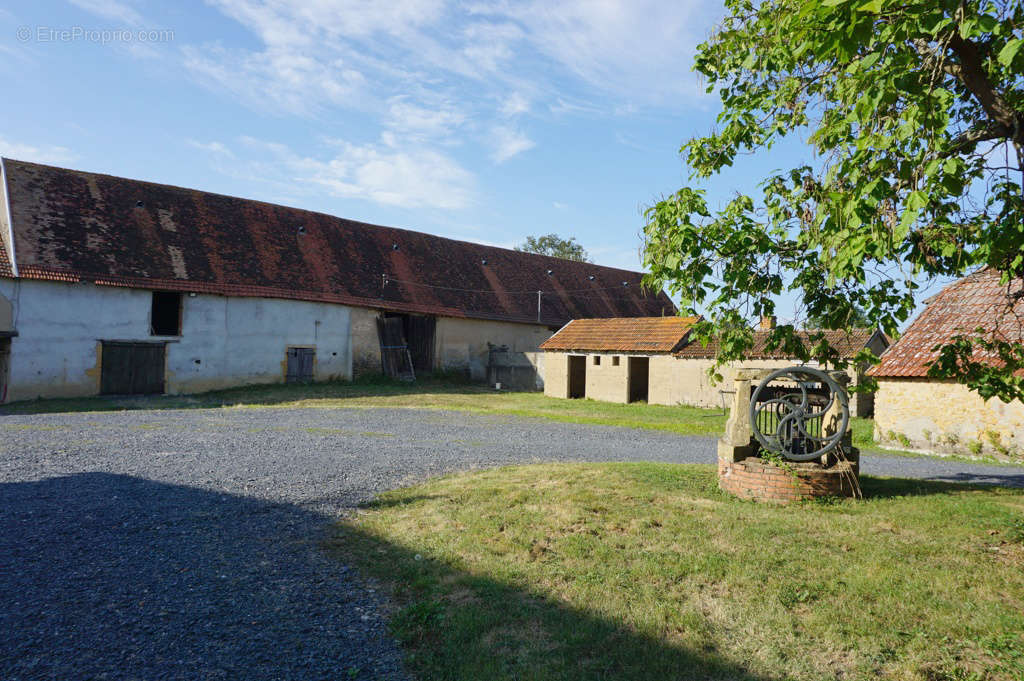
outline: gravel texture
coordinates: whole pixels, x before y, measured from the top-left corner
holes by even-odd
[[[0,415],[0,679],[319,679],[403,679],[399,650],[386,632],[385,602],[370,583],[324,554],[319,542],[328,523],[380,491],[456,470],[545,461],[652,461],[713,463],[716,445],[711,438],[467,413],[394,409],[232,409]],[[1024,486],[1023,468],[973,465],[930,459],[867,455],[862,469],[869,474]]]

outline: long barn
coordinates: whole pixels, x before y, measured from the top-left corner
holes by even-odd
[[[102,394],[195,392],[246,384],[307,380],[346,380],[370,373],[456,371],[483,381],[496,347],[514,354],[531,354],[556,330],[573,318],[675,315],[675,307],[664,293],[643,290],[640,273],[444,238],[408,230],[366,224],[311,211],[177,187],[0,158],[0,401]]]

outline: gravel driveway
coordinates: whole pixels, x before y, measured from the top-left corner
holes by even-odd
[[[229,679],[402,679],[400,653],[387,633],[381,596],[348,569],[323,555],[318,543],[326,523],[380,491],[451,471],[534,461],[622,461],[713,462],[715,449],[712,438],[454,412],[378,409],[274,409],[148,411],[0,416],[0,678],[7,679]],[[1024,469],[869,455],[863,462],[864,473],[1024,486]]]

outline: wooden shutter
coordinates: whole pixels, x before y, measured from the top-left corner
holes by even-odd
[[[100,394],[156,394],[163,393],[165,389],[165,345],[161,343],[140,343],[109,341],[103,341],[102,346],[101,375]]]

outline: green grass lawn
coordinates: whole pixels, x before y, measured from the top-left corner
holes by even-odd
[[[542,393],[498,391],[480,385],[458,380],[427,378],[412,384],[380,380],[289,385],[280,384],[248,387],[192,395],[119,398],[92,397],[88,398],[34,400],[5,405],[0,411],[10,414],[139,409],[211,408],[224,407],[299,407],[332,408],[386,407],[438,409],[508,414],[567,422],[651,429],[690,435],[720,435],[727,417],[722,409],[706,409],[691,407],[609,403],[590,400],[568,400],[546,397]],[[872,442],[872,421],[856,418],[853,424],[855,445],[868,447]]]
[[[397,604],[391,624],[406,648],[410,666],[423,679],[509,680],[828,679],[1010,680],[1024,677],[1024,490],[980,489],[918,481],[863,478],[865,501],[844,500],[779,507],[740,501],[719,492],[712,466],[657,464],[582,464],[515,467],[446,477],[386,494],[337,529],[328,547],[387,585]]]

